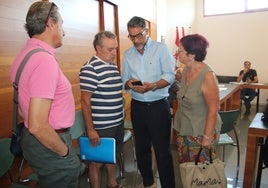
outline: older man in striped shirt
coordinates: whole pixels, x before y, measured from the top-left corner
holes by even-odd
[[[80,71],[81,106],[86,126],[88,136],[92,145],[97,146],[100,142],[100,137],[111,137],[116,139],[116,151],[120,152],[122,148],[123,136],[123,115],[122,92],[122,80],[117,67],[113,62],[116,57],[118,45],[117,38],[114,34],[108,31],[104,31],[96,34],[93,43],[96,53],[89,61],[84,64]],[[93,162],[91,162],[89,168],[89,175],[92,188],[100,188],[100,182],[101,178],[100,173],[100,167],[104,164]],[[117,184],[115,175],[116,173],[116,164],[105,164],[107,175],[107,188],[123,188],[124,186]]]

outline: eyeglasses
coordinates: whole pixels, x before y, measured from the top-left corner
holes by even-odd
[[[143,30],[143,31],[135,35],[130,35],[129,33],[128,38],[131,40],[135,40],[135,38],[139,40],[142,39],[143,36],[146,30]]]
[[[47,24],[48,20],[50,16],[54,6],[56,6],[56,5],[53,1],[51,4],[51,7],[48,13],[45,23]]]

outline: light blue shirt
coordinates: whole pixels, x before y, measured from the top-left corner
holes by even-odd
[[[123,67],[122,78],[124,87],[127,81],[132,78],[145,82],[149,82],[151,83],[156,82],[162,79],[166,80],[170,85],[160,89],[153,91],[149,91],[143,94],[136,92],[132,90],[127,90],[131,95],[133,99],[140,101],[146,102],[158,100],[169,96],[168,90],[171,84],[174,82],[175,76],[174,69],[175,71],[175,60],[173,56],[168,48],[166,44],[158,42],[152,41],[149,37],[144,49],[144,53],[140,54],[134,46],[125,51],[123,59]]]

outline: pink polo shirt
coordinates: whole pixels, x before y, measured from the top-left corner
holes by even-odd
[[[60,68],[58,63],[54,57],[55,49],[46,43],[34,38],[30,38],[27,42],[25,46],[16,58],[14,62],[11,67],[11,71],[10,76],[12,82],[14,81],[18,67],[23,59],[27,53],[33,49],[38,48],[42,48],[49,52],[38,52],[32,55],[26,64],[21,75],[19,83],[19,106],[22,112],[26,127],[28,127],[28,113],[30,98],[42,98],[51,99],[52,103],[49,115],[49,122],[51,126],[55,129],[60,129],[70,127],[74,123],[75,107],[74,100],[72,92],[71,84],[62,72]]]

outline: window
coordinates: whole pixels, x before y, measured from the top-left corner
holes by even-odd
[[[247,6],[248,10],[264,9],[267,9],[268,7],[268,0],[247,0]]]
[[[267,11],[268,9],[268,0],[204,0],[204,16],[217,15],[222,14],[226,14],[239,13],[256,11],[265,10]]]

